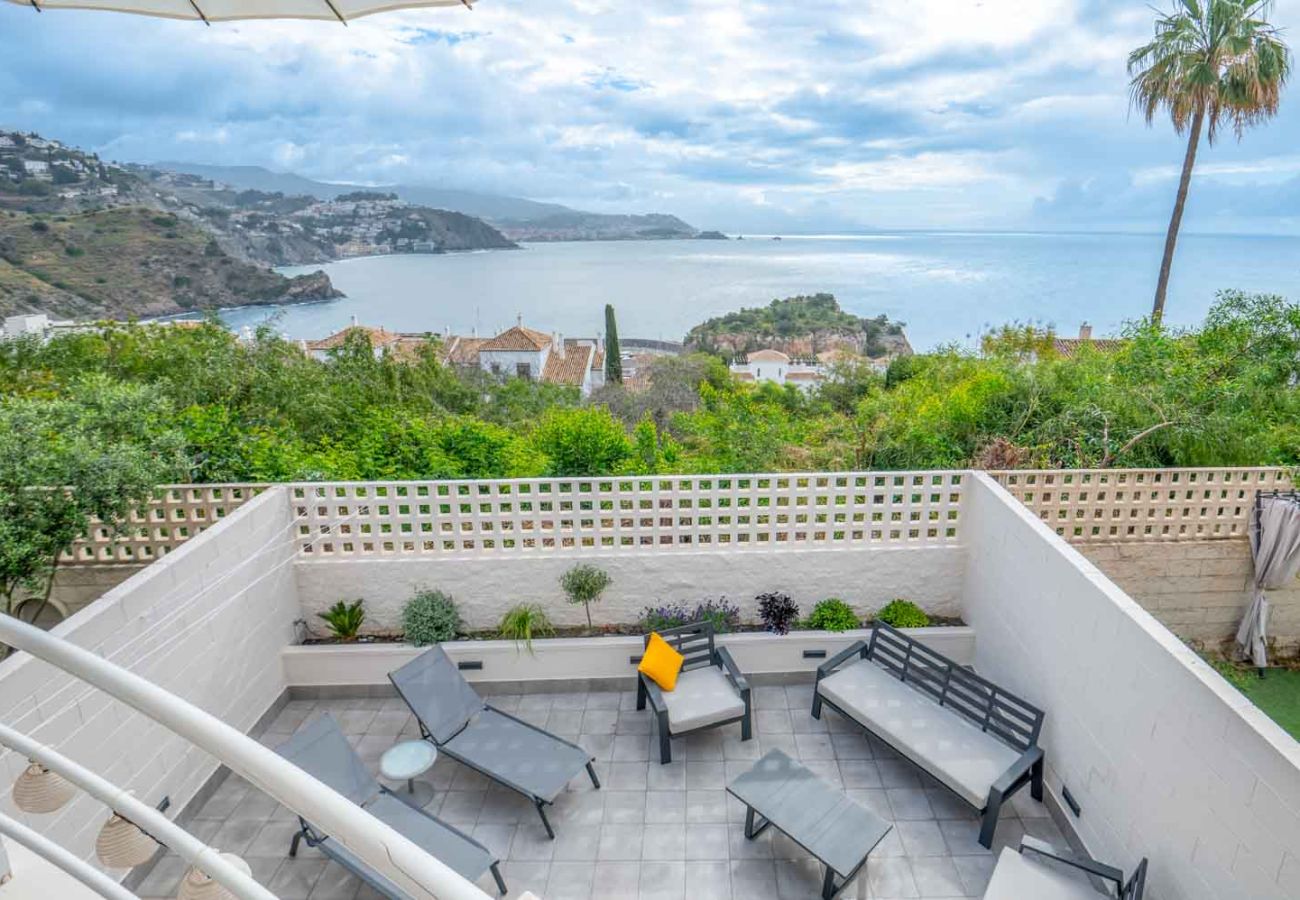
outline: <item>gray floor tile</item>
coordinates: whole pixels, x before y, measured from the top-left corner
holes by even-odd
[[[637,900],[639,889],[641,865],[639,861],[600,861],[596,864],[594,876],[594,895],[606,900]]]
[[[636,861],[641,859],[641,847],[644,835],[644,826],[639,824],[605,824],[602,828],[598,852],[598,861]]]
[[[687,861],[685,868],[686,884],[690,900],[732,900],[733,896],[731,888],[730,863],[719,859],[714,861]]]
[[[604,894],[593,892],[595,862],[564,862],[556,861],[551,864],[545,895],[546,900],[589,900],[594,897],[600,897]]]
[[[644,861],[641,867],[639,891],[640,900],[684,900],[688,896],[685,878],[686,870],[685,861]]]
[[[281,900],[307,900],[326,867],[326,861],[322,859],[299,859],[284,859],[266,887]]]
[[[641,857],[643,861],[665,861],[684,860],[686,856],[685,824],[657,824],[646,827],[643,837]]]

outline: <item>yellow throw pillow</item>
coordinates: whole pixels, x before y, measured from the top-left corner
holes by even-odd
[[[665,691],[673,691],[685,658],[657,633],[652,632],[637,670],[646,675]]]

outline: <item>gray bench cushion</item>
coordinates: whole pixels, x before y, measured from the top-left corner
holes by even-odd
[[[667,709],[670,732],[681,733],[719,722],[743,716],[745,707],[740,695],[721,669],[711,664],[680,673],[673,692],[663,692],[664,703]]]
[[[1096,900],[1100,895],[1082,873],[1057,868],[1038,858],[1020,853],[1010,847],[1004,847],[983,898],[987,900],[1075,900]]]
[[[1016,751],[996,738],[982,731],[959,714],[939,705],[936,700],[894,677],[869,660],[860,660],[821,680],[818,690],[828,700],[848,713],[943,782],[978,809],[985,808],[989,788],[1020,757]]]

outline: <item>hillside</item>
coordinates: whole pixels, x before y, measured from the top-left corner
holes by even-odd
[[[663,214],[627,215],[586,212],[559,205],[506,196],[418,185],[371,187],[315,181],[292,173],[281,173],[254,166],[223,166],[173,162],[154,164],[155,169],[194,175],[235,189],[310,196],[320,200],[332,200],[344,194],[360,191],[380,191],[392,193],[406,202],[457,212],[482,219],[494,226],[510,240],[599,240],[685,238],[696,236],[697,229],[674,216]]]
[[[340,296],[323,273],[290,278],[231,257],[204,230],[173,215],[138,207],[116,207],[63,216],[36,215],[11,211],[0,215],[0,314],[38,311],[65,318],[139,318],[235,305],[304,302]]]
[[[904,355],[912,352],[903,330],[903,323],[893,322],[883,315],[872,318],[860,318],[842,310],[832,294],[820,293],[774,300],[765,307],[747,308],[711,319],[691,329],[684,340],[688,347],[731,354],[741,354],[764,348],[778,349],[792,356],[807,357],[832,349],[843,348],[873,358],[890,355]]]

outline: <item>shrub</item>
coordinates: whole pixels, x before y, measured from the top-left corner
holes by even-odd
[[[440,591],[432,590],[419,590],[407,603],[403,611],[403,627],[406,641],[416,646],[425,646],[453,639],[463,626],[454,599]]]
[[[925,627],[930,624],[930,617],[914,603],[901,598],[893,600],[876,612],[874,619],[898,628],[914,628]]]
[[[324,620],[331,634],[338,640],[349,642],[355,640],[364,621],[365,615],[362,598],[350,604],[341,600],[337,602],[325,612],[317,614],[320,619]]]
[[[698,604],[693,608],[680,602],[645,608],[642,613],[640,623],[646,631],[661,631],[700,621],[711,622],[716,633],[728,633],[740,623],[740,611],[738,606],[720,598],[715,600],[710,598]]]
[[[806,623],[808,628],[836,632],[848,630],[858,627],[859,623],[858,617],[851,606],[839,598],[828,598],[817,603],[814,607]]]
[[[766,629],[777,634],[786,635],[798,620],[799,608],[788,594],[777,592],[758,595],[757,599],[760,617]]]
[[[546,611],[539,603],[521,603],[508,610],[503,616],[499,624],[498,629],[501,638],[524,643],[526,649],[532,653],[532,638],[554,635],[555,629]]]
[[[599,601],[601,595],[612,582],[611,577],[601,569],[587,564],[579,564],[566,571],[560,578],[561,585],[571,604],[583,604],[586,612],[589,633],[592,629],[590,603]]]

